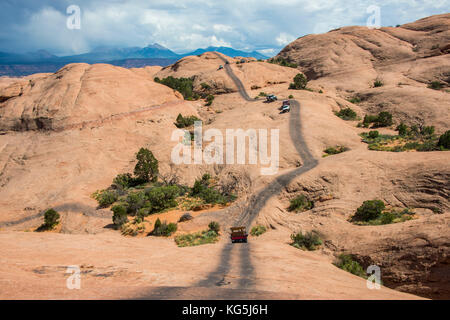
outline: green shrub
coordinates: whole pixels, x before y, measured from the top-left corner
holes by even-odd
[[[292,234],[291,237],[292,242],[291,245],[299,249],[311,251],[316,250],[318,246],[322,245],[322,241],[317,231],[312,230],[314,231],[306,232],[303,236],[302,232],[298,232],[297,234]]]
[[[111,208],[111,211],[113,211],[113,218],[112,216],[114,226],[117,228],[119,228],[128,221],[127,216],[127,210],[125,206],[123,205],[116,205]]]
[[[290,84],[289,89],[302,90],[306,89],[307,84],[308,80],[307,79],[303,74],[299,73],[294,77],[294,82]]]
[[[359,97],[355,96],[356,97],[353,97],[347,100],[351,103],[356,104],[357,104],[361,102],[361,99]]]
[[[343,109],[342,109],[338,112],[336,114],[338,117],[344,120],[355,120],[357,116],[356,112],[353,109],[349,108],[345,108]]]
[[[390,112],[383,111],[378,114],[375,124],[375,126],[380,127],[387,127],[392,125],[393,123],[392,118],[392,114],[388,113]]]
[[[191,115],[192,116],[183,117],[180,113],[177,117],[175,124],[176,127],[178,128],[182,128],[189,127],[194,125],[195,121],[201,121],[201,119],[197,118],[198,117]],[[212,99],[215,97],[211,95],[209,95],[213,97]],[[212,100],[211,101],[212,104]]]
[[[208,226],[209,230],[216,232],[218,235],[220,231],[220,226],[218,222],[214,221],[211,221]]]
[[[268,95],[264,92],[261,92],[260,91],[259,96],[264,97]]]
[[[428,89],[429,88],[436,90],[440,90],[442,87],[442,85],[440,81],[433,81],[428,85]]]
[[[127,213],[131,214],[133,216],[137,214],[139,209],[143,208],[144,207],[150,207],[151,205],[147,199],[144,192],[140,190],[140,192],[129,193],[127,196],[126,200],[127,206]]]
[[[211,86],[206,83],[201,83],[200,85],[203,90],[210,90],[211,88]]]
[[[380,79],[376,79],[374,82],[374,87],[380,87],[384,85],[383,81]]]
[[[265,226],[259,225],[255,226],[251,229],[251,230],[250,234],[253,236],[259,236],[266,232],[267,231]]]
[[[440,136],[437,146],[447,149],[450,149],[450,129]]]
[[[350,150],[347,147],[343,146],[337,146],[335,147],[329,147],[324,150],[324,154],[325,153],[328,155],[333,155],[341,153]]]
[[[313,208],[314,205],[312,201],[309,201],[304,195],[300,195],[295,198],[291,200],[290,201],[290,205],[288,208],[289,211],[293,211],[300,212],[307,211]]]
[[[433,126],[426,126],[421,129],[421,134],[424,135],[433,135],[435,131],[435,127]]]
[[[97,201],[100,208],[106,208],[108,207],[116,201],[117,201],[118,197],[116,192],[112,190],[98,190],[91,196]]]
[[[207,104],[206,102],[205,106],[209,106],[213,104],[212,103],[215,97],[213,96],[215,95],[211,95],[211,94],[207,96],[206,100]]]
[[[218,241],[218,235],[215,231],[211,230],[204,230],[204,231],[188,234],[176,236],[175,239],[176,244],[180,247],[195,246],[205,244],[214,243]]]
[[[37,231],[41,231],[52,230],[55,226],[59,224],[59,222],[60,216],[58,212],[52,208],[49,209],[44,212],[44,222],[37,230]]]
[[[379,132],[375,130],[373,130],[368,133],[368,137],[371,139],[377,139],[375,138],[379,137]]]
[[[363,124],[367,125],[366,126],[372,123],[376,122],[378,117],[375,115],[365,115],[363,120]]]
[[[385,205],[383,201],[379,200],[366,200],[368,201],[364,201],[362,205],[357,209],[356,213],[352,216],[352,221],[360,221],[365,222],[376,219],[380,216],[382,212],[385,208]]]
[[[136,158],[138,161],[135,167],[134,172],[135,176],[141,181],[146,182],[156,182],[158,175],[159,171],[158,166],[158,160],[156,159],[151,151],[145,148],[141,148],[137,154],[136,153]]]
[[[126,189],[130,187],[136,186],[137,182],[136,179],[134,179],[130,173],[126,173],[124,174],[118,174],[113,180],[113,184],[121,188],[122,189]]]
[[[171,76],[168,77],[163,79],[155,78],[155,82],[157,82],[176,90],[181,93],[186,100],[190,100],[198,98],[198,97],[193,91],[193,83],[194,79],[192,78],[175,78]]]
[[[175,223],[171,223],[167,224],[166,221],[162,222],[161,222],[159,218],[155,221],[155,222],[153,231],[149,234],[155,236],[169,236],[176,232],[177,228],[177,224]]]
[[[367,278],[367,275],[362,266],[356,261],[355,261],[351,255],[341,254],[338,258],[336,262],[334,264],[339,268],[351,273],[355,275],[363,278]]]
[[[396,129],[398,132],[400,136],[406,136],[408,133],[408,126],[402,122],[402,123],[399,124]]]
[[[178,205],[176,199],[180,194],[180,188],[177,186],[163,186],[159,187],[155,187],[150,189],[146,191],[146,196],[150,204],[151,213],[155,213],[160,212],[166,209],[175,207]]]
[[[293,95],[289,95],[288,97],[289,99],[293,99],[295,97]]]
[[[194,183],[191,193],[191,197],[197,197],[201,199],[206,203],[213,204],[224,204],[229,201],[234,200],[235,197],[232,195],[224,195],[214,188],[210,183],[211,176],[208,174],[204,174],[201,179],[197,179]]]
[[[297,68],[299,66],[295,63],[293,63],[289,62],[285,59],[281,57],[276,57],[278,58],[272,58],[267,60],[267,62],[274,64],[278,64],[279,65],[293,68]]]

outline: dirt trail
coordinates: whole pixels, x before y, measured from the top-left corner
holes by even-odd
[[[295,100],[290,100],[291,105],[290,120],[289,124],[290,130],[290,137],[298,153],[303,161],[303,166],[277,177],[267,186],[251,197],[247,204],[243,208],[233,224],[237,226],[246,226],[248,231],[254,220],[270,198],[278,194],[295,178],[317,166],[318,162],[311,154],[304,139],[300,117],[300,103]],[[220,255],[220,259],[216,269],[212,272],[204,279],[199,281],[194,287],[209,287],[213,286],[222,287],[228,284],[226,280],[228,274],[233,269],[239,268],[239,272],[240,276],[237,280],[237,291],[242,290],[251,290],[254,285],[255,272],[251,258],[251,243],[239,244],[228,243],[224,247]],[[227,73],[234,82],[239,91],[240,95],[247,101],[256,101],[249,97],[242,83],[239,79],[233,72],[226,58],[217,53],[216,54],[225,64],[225,68]],[[171,293],[178,296],[180,295],[179,288],[166,288],[163,293],[166,298],[171,296]],[[144,298],[155,298],[155,293],[149,293]],[[237,256],[238,263],[234,262],[232,256]]]

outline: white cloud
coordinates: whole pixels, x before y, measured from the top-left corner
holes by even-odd
[[[289,34],[283,32],[278,35],[275,40],[279,46],[283,46],[286,45],[296,39],[295,37]]]

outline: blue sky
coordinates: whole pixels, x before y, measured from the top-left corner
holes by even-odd
[[[449,12],[450,0],[393,0],[389,1],[355,0],[351,1],[339,0],[224,0],[220,1],[190,0],[133,0],[127,1],[109,0],[0,0],[0,51],[13,52],[23,52],[45,49],[59,55],[82,53],[99,46],[144,46],[150,43],[157,42],[179,53],[202,47],[222,45],[244,50],[257,50],[268,55],[275,54],[288,43],[298,37],[312,33],[322,33],[342,26],[353,25],[365,25],[370,15],[367,11],[368,6],[377,5],[381,10],[381,26],[392,26],[409,22],[431,15]],[[66,27],[67,14],[66,9],[71,5],[78,5],[81,10],[81,29],[71,30]]]

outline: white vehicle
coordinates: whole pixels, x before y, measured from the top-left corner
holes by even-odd
[[[288,105],[283,105],[280,113],[283,113],[290,112],[290,106]]]

